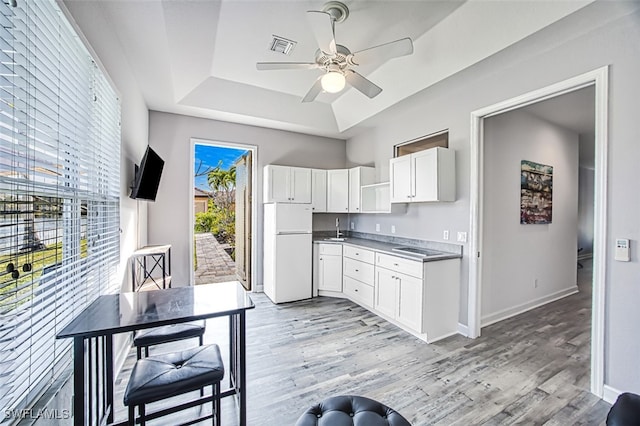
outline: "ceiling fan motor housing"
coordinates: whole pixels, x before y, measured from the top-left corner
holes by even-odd
[[[316,53],[315,62],[323,68],[328,69],[331,65],[336,65],[342,70],[346,68],[350,64],[350,58],[352,54],[349,49],[344,46],[337,44],[336,47],[337,52],[335,56],[332,56],[325,53],[322,50],[318,49]]]

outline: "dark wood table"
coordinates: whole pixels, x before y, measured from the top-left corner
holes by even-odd
[[[74,338],[73,360],[74,368],[74,397],[73,401],[74,425],[113,424],[114,380],[113,349],[113,335],[165,325],[224,316],[229,316],[230,361],[229,370],[230,388],[222,392],[222,397],[235,396],[238,402],[240,426],[246,426],[246,367],[245,316],[246,310],[254,308],[254,304],[239,281],[139,292],[124,293],[100,296],[56,335],[56,338]],[[202,398],[203,402],[211,400],[210,396]]]

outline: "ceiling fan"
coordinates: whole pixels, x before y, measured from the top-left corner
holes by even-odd
[[[335,24],[342,22],[349,16],[349,10],[344,3],[336,1],[330,1],[324,5],[322,11],[307,11],[307,17],[319,46],[315,56],[315,62],[311,63],[281,62],[258,62],[256,66],[258,70],[311,69],[320,69],[325,72],[316,81],[301,102],[311,102],[323,91],[331,93],[341,92],[347,83],[368,97],[373,98],[382,92],[381,88],[351,68],[360,65],[378,63],[397,57],[408,55],[414,52],[411,38],[405,38],[362,50],[353,53],[346,47],[335,42]]]

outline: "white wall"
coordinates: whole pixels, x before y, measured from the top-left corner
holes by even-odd
[[[491,57],[395,105],[362,125],[366,130],[347,141],[347,157],[349,162],[360,163],[374,162],[382,179],[388,178],[388,161],[392,154],[392,145],[444,129],[449,129],[449,144],[456,152],[457,201],[453,203],[411,205],[405,215],[361,215],[354,219],[358,231],[372,232],[376,223],[380,223],[383,233],[389,234],[390,225],[396,225],[397,235],[440,241],[444,229],[469,232],[470,222],[470,112],[611,64],[609,78],[609,122],[607,228],[609,235],[608,247],[612,247],[614,238],[631,238],[631,263],[614,262],[611,250],[603,260],[607,266],[605,330],[605,384],[617,389],[640,392],[640,369],[636,368],[640,355],[640,344],[634,324],[640,324],[640,310],[636,308],[640,294],[637,243],[640,238],[640,198],[628,195],[637,192],[637,161],[640,156],[640,122],[631,111],[635,111],[640,94],[640,85],[637,77],[640,73],[640,2],[604,2],[598,1]],[[465,243],[461,275],[460,322],[467,325],[469,243]],[[429,72],[429,65],[425,64],[424,72]]]
[[[189,189],[193,187],[193,177],[191,173],[190,143],[192,138],[258,146],[255,159],[257,166],[257,186],[254,190],[255,202],[258,207],[257,228],[254,233],[253,243],[258,247],[256,271],[257,286],[262,286],[262,169],[267,164],[293,165],[302,167],[333,168],[344,168],[345,150],[345,141],[219,121],[151,111],[149,136],[150,144],[165,161],[165,165],[156,201],[149,204],[148,233],[149,244],[172,244],[172,285],[189,285],[192,262],[189,255],[189,246],[193,244],[189,205],[193,203]]]
[[[542,303],[577,291],[576,277],[578,189],[578,134],[544,121],[530,114],[517,110],[486,119],[484,123],[484,196],[482,216],[483,220],[481,324],[486,325]],[[550,224],[520,224],[520,172],[522,159],[553,166],[552,220]]]

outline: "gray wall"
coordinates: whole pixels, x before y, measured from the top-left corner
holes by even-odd
[[[166,162],[156,201],[149,204],[148,227],[149,244],[172,244],[172,285],[189,285],[192,262],[189,255],[189,247],[193,244],[189,207],[192,202],[189,189],[193,187],[193,177],[190,171],[193,160],[190,156],[191,137],[213,141],[252,145],[258,146],[255,158],[257,166],[257,186],[254,190],[255,202],[258,209],[257,228],[254,233],[253,241],[258,249],[256,271],[257,285],[262,286],[262,168],[268,164],[292,165],[305,167],[328,168],[344,168],[345,150],[345,141],[307,135],[160,112],[150,111],[149,143]]]
[[[530,114],[517,110],[486,119],[484,123],[485,134],[483,191],[484,195],[482,218],[483,222],[481,324],[485,325],[508,317],[544,303],[577,291],[576,280],[578,185],[578,134],[539,119]],[[553,166],[552,220],[550,224],[520,224],[520,172],[522,159]]]
[[[631,263],[614,262],[611,249],[606,255],[605,384],[619,390],[640,392],[640,369],[636,368],[640,353],[640,344],[634,324],[640,323],[640,312],[637,308],[639,267],[636,251],[640,232],[640,198],[635,196],[637,161],[640,156],[640,122],[634,113],[640,94],[640,85],[637,77],[640,73],[640,2],[596,2],[587,7],[481,62],[415,95],[362,124],[367,130],[347,141],[347,157],[349,162],[360,163],[374,162],[379,171],[381,180],[388,179],[388,162],[395,144],[443,129],[449,129],[449,146],[456,151],[457,201],[452,203],[411,205],[405,215],[360,215],[355,220],[358,231],[370,232],[378,222],[386,234],[393,223],[399,235],[440,241],[444,228],[453,231],[470,231],[470,112],[610,64],[609,85],[609,124],[607,226],[608,235],[607,248],[612,248],[615,237],[631,239]],[[460,323],[467,324],[467,312],[469,245],[464,243],[465,252],[462,269]]]

